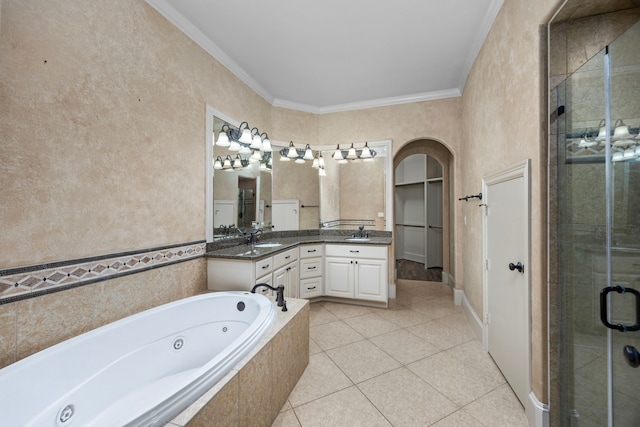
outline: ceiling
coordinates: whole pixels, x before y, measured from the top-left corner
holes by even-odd
[[[319,1],[299,0],[146,0],[151,5],[272,105],[320,114],[332,112],[451,97],[461,95],[470,69],[504,0],[323,0]]]

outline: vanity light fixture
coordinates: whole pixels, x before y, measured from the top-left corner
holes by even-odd
[[[214,145],[222,147],[228,147],[229,151],[240,152],[243,154],[250,154],[252,149],[267,152],[272,152],[272,147],[267,133],[261,133],[257,127],[251,128],[247,122],[242,122],[238,128],[233,127],[227,123],[222,126],[218,134],[218,138]]]
[[[319,167],[319,176],[322,177],[323,177],[327,175],[324,166],[323,167]]]
[[[334,160],[341,164],[348,163],[348,160],[356,161],[361,159],[364,160],[371,160],[375,157],[377,153],[373,150],[368,147],[368,142],[365,142],[365,146],[361,149],[355,148],[353,142],[348,150],[341,150],[338,145],[333,155],[332,156]]]

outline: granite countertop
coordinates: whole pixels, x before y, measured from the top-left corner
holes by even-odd
[[[371,233],[368,240],[347,240],[351,238],[351,233],[345,233],[335,234],[321,233],[307,234],[301,233],[295,236],[278,236],[277,233],[265,233],[265,236],[259,240],[258,246],[261,244],[279,243],[279,246],[262,247],[256,247],[252,252],[249,245],[244,243],[244,239],[234,239],[226,242],[224,241],[220,242],[215,246],[222,246],[207,251],[205,256],[209,258],[218,258],[248,260],[259,260],[287,250],[302,244],[312,244],[316,243],[320,244],[331,243],[365,245],[382,245],[389,246],[392,242],[391,232],[381,232]]]

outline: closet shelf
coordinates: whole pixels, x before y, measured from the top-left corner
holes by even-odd
[[[396,183],[395,185],[396,187],[411,186],[424,185],[424,181],[417,181],[413,182],[408,182]]]

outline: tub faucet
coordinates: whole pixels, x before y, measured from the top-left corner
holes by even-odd
[[[257,288],[264,287],[276,292],[276,303],[278,307],[282,307],[282,311],[284,312],[288,311],[284,297],[284,286],[280,285],[276,287],[273,287],[265,283],[256,284],[252,289],[250,293],[255,293]]]

